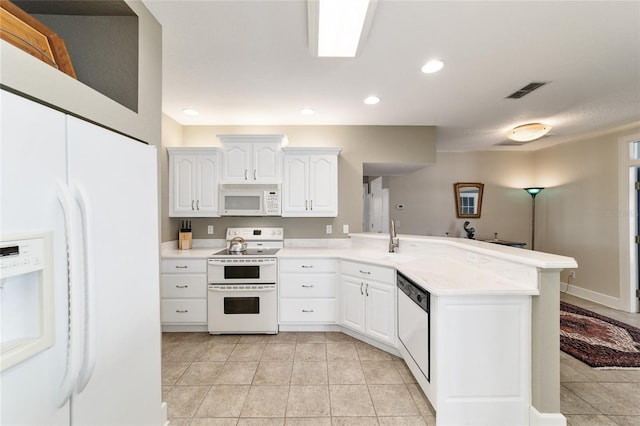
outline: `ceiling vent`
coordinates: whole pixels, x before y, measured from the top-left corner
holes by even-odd
[[[531,82],[522,88],[513,93],[506,97],[508,99],[518,99],[545,85],[550,82]]]

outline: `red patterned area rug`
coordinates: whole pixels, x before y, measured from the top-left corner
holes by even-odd
[[[592,367],[599,368],[640,368],[640,329],[565,302],[560,302],[560,349]]]

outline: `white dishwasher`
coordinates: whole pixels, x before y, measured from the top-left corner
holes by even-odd
[[[430,380],[430,320],[429,316],[430,304],[430,294],[401,273],[397,272],[398,304],[398,335],[399,339],[423,374],[428,382]]]

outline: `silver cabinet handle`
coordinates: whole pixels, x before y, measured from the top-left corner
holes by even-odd
[[[307,313],[313,313],[314,311],[313,309],[309,310],[302,309],[302,312]]]
[[[313,265],[301,265],[302,268],[313,268]]]
[[[360,270],[358,271],[362,274],[370,275],[371,273],[370,271],[366,271]]]
[[[310,285],[302,284],[302,287],[305,288],[313,288],[314,286],[315,285]]]
[[[188,288],[188,285],[176,285],[176,288]]]
[[[189,267],[185,265],[186,266],[176,265],[175,268],[178,269],[185,269]]]
[[[253,180],[257,180],[256,175],[256,171],[254,168],[253,173]]]
[[[368,283],[367,283],[365,288],[365,292],[367,297],[369,296],[368,291]]]
[[[308,200],[305,200],[305,210],[308,210]]]
[[[361,282],[360,291],[361,291],[361,295],[364,295],[363,288],[364,283]]]
[[[176,313],[188,313],[188,310],[176,310]]]
[[[194,200],[192,200],[191,207],[193,211],[194,209]]]
[[[247,171],[245,168],[244,173],[244,179],[247,180],[248,180],[247,175]]]
[[[313,200],[310,200],[310,210],[313,210]]]

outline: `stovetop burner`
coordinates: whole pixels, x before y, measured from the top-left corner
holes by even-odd
[[[212,256],[271,256],[276,254],[280,249],[278,248],[263,248],[265,249],[257,248],[249,248],[241,252],[231,252],[226,249],[221,250],[212,254]]]

